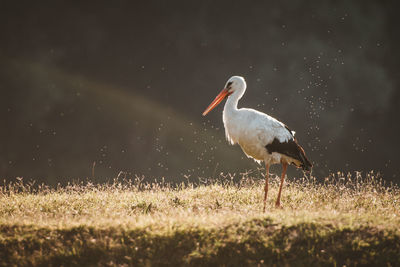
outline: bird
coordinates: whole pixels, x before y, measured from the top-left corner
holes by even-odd
[[[252,158],[259,163],[264,162],[266,168],[263,207],[263,212],[265,212],[268,192],[269,169],[272,164],[282,164],[282,169],[281,180],[275,207],[281,208],[280,202],[282,189],[288,165],[291,164],[307,172],[311,171],[313,165],[306,156],[304,150],[299,144],[295,136],[295,132],[283,123],[269,115],[250,108],[237,108],[238,102],[245,93],[247,86],[245,79],[240,76],[232,76],[226,83],[222,90],[205,110],[201,115],[205,116],[219,104],[227,98],[223,111],[223,121],[226,138],[231,145],[238,144],[246,155],[247,157]]]

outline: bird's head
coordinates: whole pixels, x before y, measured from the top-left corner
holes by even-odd
[[[237,95],[237,98],[239,98],[244,94],[246,87],[246,83],[243,77],[239,76],[232,76],[227,82],[224,88],[202,114],[204,116],[206,115],[213,109],[221,102],[228,97],[233,94]]]

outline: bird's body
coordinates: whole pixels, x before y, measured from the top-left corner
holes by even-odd
[[[232,144],[239,144],[246,155],[259,162],[264,161],[267,169],[264,208],[268,189],[268,178],[269,166],[273,164],[282,163],[283,167],[282,180],[277,202],[276,205],[280,206],[280,193],[288,164],[293,164],[298,167],[300,167],[307,171],[311,169],[312,165],[306,157],[304,151],[298,144],[293,132],[283,123],[268,115],[253,109],[243,108],[238,109],[237,106],[239,100],[243,95],[246,89],[246,84],[244,79],[238,76],[234,76],[228,80],[225,87],[203,114],[204,116],[224,99],[227,98],[223,113],[223,121],[227,140]]]
[[[227,102],[224,109],[223,116],[223,120],[227,139],[232,144],[238,143],[246,155],[257,161],[264,161],[271,164],[280,163],[282,155],[278,153],[274,152],[270,154],[266,148],[266,145],[271,144],[276,137],[282,143],[293,138],[292,134],[286,129],[284,125],[275,119],[267,115],[252,109],[243,108],[241,109],[231,109]]]

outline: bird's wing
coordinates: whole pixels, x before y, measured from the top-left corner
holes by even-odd
[[[312,163],[307,158],[303,149],[297,142],[294,138],[286,142],[280,142],[276,139],[274,139],[272,143],[266,145],[266,148],[270,154],[274,152],[276,152],[287,156],[296,161],[292,162],[298,167],[302,168],[306,171],[310,171],[312,167]]]
[[[260,112],[259,121],[256,126],[258,139],[265,145],[272,143],[274,139],[278,139],[281,142],[286,142],[290,140],[294,139],[294,131],[291,131],[286,125],[281,122],[270,116]]]

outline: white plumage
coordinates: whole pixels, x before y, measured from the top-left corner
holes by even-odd
[[[243,77],[237,76],[233,76],[227,82],[224,89],[221,92],[203,113],[205,115],[220,103],[223,99],[227,98],[223,113],[223,121],[227,140],[232,144],[238,143],[246,155],[252,158],[258,162],[264,161],[266,166],[266,181],[264,201],[264,211],[268,189],[268,185],[269,167],[271,164],[282,163],[283,167],[280,190],[279,191],[276,206],[280,206],[280,196],[287,165],[292,164],[309,171],[312,166],[306,157],[303,149],[298,145],[293,132],[281,122],[268,115],[252,109],[244,108],[238,109],[237,106],[239,100],[245,92],[246,88],[246,83]]]

